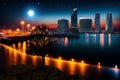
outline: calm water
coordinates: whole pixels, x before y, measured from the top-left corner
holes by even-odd
[[[79,38],[63,38],[59,39],[59,43],[61,46],[60,45],[57,51],[56,51],[60,56],[61,54],[65,56],[65,57],[69,57],[68,56],[72,58],[72,57],[77,59],[78,60],[84,59],[85,60],[89,63],[93,63],[94,64],[98,62],[98,61],[103,62],[101,63],[107,66],[112,66],[116,64],[119,64],[120,66],[120,35],[118,34],[84,34],[86,35],[82,34],[81,34]]]
[[[118,65],[119,68],[120,66],[120,35],[118,34],[80,34],[80,36],[76,38],[69,37],[59,38],[57,39],[58,45],[58,46],[52,54],[47,54],[51,56],[52,57],[47,57],[46,55],[45,64],[48,65],[54,66],[69,74],[80,74],[84,76],[85,78],[85,80],[120,80],[120,70],[111,67],[114,67],[114,65]],[[8,45],[2,44],[0,44],[0,71],[4,71],[5,67],[13,65],[17,65],[22,64],[32,65],[36,66],[41,65],[41,59],[43,59],[39,56],[35,56],[27,55],[25,52],[27,45],[25,41],[24,42],[20,42],[15,44]],[[97,66],[98,62],[101,62],[101,66]],[[84,62],[81,62],[81,60],[84,60]],[[71,62],[71,58],[72,60]],[[60,56],[62,57],[59,57]],[[106,66],[108,67],[105,67]]]

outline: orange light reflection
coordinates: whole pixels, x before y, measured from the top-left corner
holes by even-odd
[[[104,34],[100,34],[100,43],[101,47],[104,47]]]
[[[79,69],[81,73],[82,76],[86,75],[85,74],[86,67],[84,63],[80,63],[79,65],[80,69]]]
[[[45,56],[45,65],[47,65],[47,66],[51,64],[49,64],[50,62],[50,58],[47,56]]]
[[[32,58],[32,62],[35,67],[37,64],[36,65],[37,61],[37,56],[31,56]]]
[[[56,67],[63,71],[68,71],[68,73],[72,75],[77,73],[75,72],[79,69],[81,74],[84,75],[85,75],[85,71],[87,67],[86,68],[87,64],[83,63],[85,62],[83,60],[82,63],[70,61],[61,59],[62,60],[59,59],[51,58],[51,61],[53,61],[55,67]],[[66,69],[66,67],[67,67],[67,68]],[[77,70],[77,68],[78,68],[78,69]]]
[[[49,58],[51,57],[47,55],[45,58],[45,65],[52,66],[56,67],[63,71],[68,71],[68,73],[74,75],[72,74],[76,74],[76,71],[78,72],[83,76],[87,75],[86,74],[86,73],[88,66],[92,66],[90,64],[86,64],[83,60],[80,62],[75,62],[74,58],[72,61],[68,60],[70,61],[66,60],[62,60],[64,59],[61,57],[56,58],[58,59],[54,58]],[[40,61],[41,61],[42,58],[39,56],[31,56],[27,55],[24,53],[17,50],[16,51],[16,47],[14,43],[12,46],[12,47],[2,44],[3,47],[5,47],[5,51],[8,51],[4,53],[8,53],[5,55],[9,58],[7,59],[9,64],[6,65],[10,66],[13,65],[18,64],[19,61],[17,60],[22,60],[20,61],[21,63],[19,64],[27,64],[26,59],[31,59],[28,61],[32,61],[32,65],[36,66],[39,64],[36,64]],[[102,67],[100,62],[99,61],[97,66],[99,70],[101,67]],[[24,44],[22,46],[26,44],[24,42]],[[77,71],[78,69],[79,71]]]
[[[8,55],[7,53],[8,57],[7,55],[8,59],[8,66],[10,66],[12,62],[12,55],[13,51],[11,50],[9,50],[5,48],[6,50],[5,51],[8,51]],[[7,52],[5,52],[5,53],[6,53]]]
[[[67,46],[68,44],[68,37],[65,37],[64,41],[64,45]]]
[[[101,68],[101,64],[102,63],[98,62],[98,66],[97,67],[99,71]]]
[[[26,53],[25,52],[26,48],[26,42],[25,41],[23,42],[21,48],[22,46],[22,52]]]
[[[73,62],[69,62],[69,64],[70,74],[73,75],[75,74],[75,63]]]
[[[51,65],[54,65],[61,70],[63,70],[63,66],[64,64],[63,60],[55,59],[51,58],[51,61],[53,61]]]
[[[6,51],[8,51],[9,55],[6,55],[11,58],[9,58],[10,62],[9,61],[10,65],[15,65],[19,62],[17,62],[18,60],[18,58],[20,55],[21,59],[20,59],[22,64],[25,64],[26,54],[22,52],[19,52],[20,51],[16,50],[16,48],[15,44],[13,44],[13,48],[3,44],[1,45],[7,49]],[[17,54],[19,53],[19,55]],[[10,52],[10,53],[9,54],[9,52]]]
[[[17,64],[17,60],[18,56],[17,57],[17,52],[14,50],[12,54],[12,58],[13,62],[12,60],[12,65],[16,65]]]
[[[18,51],[21,51],[21,43],[19,41],[18,46]]]

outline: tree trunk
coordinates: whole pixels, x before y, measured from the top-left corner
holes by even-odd
[[[42,56],[42,66],[45,66],[45,56]]]

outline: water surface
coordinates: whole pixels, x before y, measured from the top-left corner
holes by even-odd
[[[120,35],[118,34],[80,34],[80,36],[76,38],[74,37],[69,37],[57,38],[58,46],[55,51],[51,54],[47,54],[50,55],[47,57],[46,55],[45,64],[49,66],[53,66],[58,68],[66,73],[71,74],[80,74],[85,77],[85,80],[120,80],[120,70],[118,69],[112,68],[115,66],[113,65],[118,65],[119,68],[120,64],[119,60],[120,56]],[[6,67],[14,65],[24,64],[37,66],[41,65],[41,56],[34,56],[26,54],[25,49],[26,51],[27,47],[26,41],[22,42],[16,43],[10,45],[0,44],[0,69],[1,73]],[[98,62],[102,63],[101,64],[101,66],[97,66]],[[62,57],[59,57],[60,56]],[[72,59],[73,58],[75,59]],[[83,60],[85,61],[82,61]]]

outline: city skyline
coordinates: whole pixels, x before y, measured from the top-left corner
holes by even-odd
[[[119,1],[117,0],[108,0],[110,1],[104,0],[93,0],[89,2],[88,0],[54,0],[25,0],[27,1],[21,0],[20,2],[16,0],[17,1],[13,1],[9,2],[9,0],[5,0],[7,1],[1,1],[0,6],[0,10],[2,11],[0,17],[1,17],[0,24],[7,25],[11,25],[20,24],[18,23],[22,20],[25,20],[27,23],[36,24],[44,23],[49,25],[51,27],[57,27],[57,20],[62,18],[70,20],[69,21],[70,24],[71,22],[71,13],[72,9],[77,8],[78,8],[78,21],[80,17],[81,18],[88,18],[92,19],[93,23],[94,23],[95,13],[100,13],[101,15],[101,28],[105,28],[106,24],[106,15],[108,12],[112,13],[113,17],[113,25],[116,29],[120,29],[120,12],[119,7],[120,9]],[[33,10],[34,10],[35,14],[33,17],[28,16],[27,13],[30,9]],[[13,6],[17,4],[17,7],[15,7]],[[9,11],[9,15],[8,13]],[[94,28],[94,24],[93,25]]]
[[[94,25],[95,23],[95,32],[100,32],[101,31],[100,26],[100,13],[96,13],[95,16]]]
[[[111,32],[113,32],[114,29],[113,26],[112,14],[111,13],[107,13],[106,20],[106,26],[105,30]]]
[[[60,33],[64,33],[65,34],[69,32],[69,21],[65,19],[60,19],[59,21],[58,19],[58,24],[57,31]]]
[[[80,32],[93,32],[92,27],[92,19],[81,19],[79,20],[80,26],[80,30],[79,28]]]
[[[79,9],[75,8],[72,10],[71,17],[71,28],[78,28],[78,10]]]

